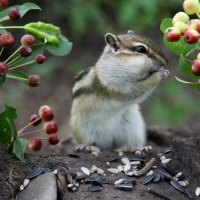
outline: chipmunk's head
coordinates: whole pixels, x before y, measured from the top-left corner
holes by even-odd
[[[106,46],[100,58],[97,63],[97,70],[103,84],[107,86],[110,85],[111,88],[117,86],[118,84],[123,85],[123,83],[126,88],[134,83],[146,80],[150,76],[160,68],[166,66],[167,62],[164,56],[158,48],[150,41],[141,36],[137,35],[132,31],[128,31],[126,34],[118,35],[117,36],[111,33],[107,33],[105,36]]]

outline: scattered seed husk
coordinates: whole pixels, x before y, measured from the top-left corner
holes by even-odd
[[[27,176],[27,179],[31,179],[36,177],[43,173],[46,173],[52,171],[48,168],[40,167],[41,168],[36,168],[31,171]]]
[[[200,196],[200,187],[197,187],[195,191],[195,194],[197,197]]]
[[[172,180],[173,178],[168,172],[162,169],[155,169],[153,170],[160,174],[164,176],[165,179]]]
[[[72,158],[80,158],[80,156],[78,154],[70,153],[67,155]]]
[[[161,160],[162,165],[163,164],[166,164],[170,162],[172,160],[169,158],[167,159]]]
[[[122,179],[124,178],[120,179],[114,182],[114,185],[118,185],[124,183],[126,179]]]
[[[104,170],[100,169],[102,168],[97,168],[97,174],[102,175],[100,176],[105,176],[105,174]]]
[[[123,170],[125,173],[129,171],[131,169],[131,165],[129,163],[124,166],[124,170]]]
[[[100,192],[103,188],[103,187],[96,185],[93,185],[89,186],[87,190],[91,192]]]
[[[174,188],[183,193],[187,193],[185,191],[185,188],[179,184],[176,180],[171,180],[170,183]]]
[[[123,157],[122,159],[121,157],[121,162],[125,165],[130,163],[130,162],[129,158],[125,157]]]
[[[23,184],[24,188],[27,187],[30,182],[30,179],[24,179]]]
[[[120,158],[116,157],[112,157],[107,161],[110,162],[115,162]]]
[[[96,173],[98,168],[97,168],[96,164],[95,166],[94,164],[90,170],[90,173]]]
[[[167,154],[172,152],[172,149],[168,149],[164,151],[164,154]]]
[[[155,171],[151,170],[145,175],[149,176],[147,175],[152,175],[154,172]]]
[[[110,162],[106,162],[106,165],[110,166]]]
[[[141,163],[141,161],[132,161],[131,160],[130,165],[140,165]]]
[[[175,176],[177,174],[172,165],[168,163],[167,163],[163,165],[164,169],[168,171],[171,175]]]
[[[128,159],[131,161],[136,161],[145,162],[145,157],[141,155],[135,155],[131,157]]]
[[[155,183],[159,182],[161,179],[161,177],[159,173],[155,173],[155,175],[153,181]]]
[[[176,174],[175,177],[179,178],[179,177],[183,175],[183,174],[184,173],[180,172]]]
[[[185,191],[188,196],[190,199],[194,199],[195,198],[195,194],[188,188],[185,188]]]
[[[132,191],[133,189],[133,184],[131,183],[123,183],[121,184],[115,185],[115,188],[120,190],[127,191]]]
[[[24,186],[22,185],[20,185],[20,191],[23,191],[24,190]]]
[[[84,173],[80,172],[77,172],[75,180],[79,182],[80,181],[81,181],[86,178],[88,177],[88,175]]]
[[[55,175],[58,173],[58,169],[55,169],[55,170],[51,172]]]
[[[111,173],[116,174],[120,172],[121,171],[116,168],[110,168],[107,170]]]
[[[67,188],[71,188],[75,186],[71,183],[67,185]]]
[[[155,176],[155,175],[154,171],[153,174],[149,175],[146,175],[143,180],[142,184],[144,185],[147,184],[153,180]]]
[[[91,185],[95,185],[102,186],[102,184],[98,179],[95,179],[91,180],[90,184],[91,182]]]
[[[95,178],[88,177],[84,179],[84,183],[86,184],[90,184],[94,179]]]
[[[89,176],[90,174],[90,170],[89,169],[85,167],[81,167],[81,171],[85,174]]]
[[[103,184],[112,184],[113,182],[114,181],[109,178],[105,177],[101,177],[97,179],[97,180]]]
[[[118,168],[117,169],[121,172],[125,169],[122,167],[124,166],[120,165],[116,167]]]
[[[135,169],[134,171],[130,171],[125,173],[126,175],[131,177],[135,175],[133,174],[137,171]]]
[[[181,186],[186,187],[187,185],[188,184],[184,181],[178,181],[178,182]]]
[[[160,159],[161,161],[166,159],[167,158],[163,155],[159,157],[161,158]]]

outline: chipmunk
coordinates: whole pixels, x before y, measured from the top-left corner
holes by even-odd
[[[102,149],[119,149],[127,151],[145,146],[146,140],[145,124],[141,114],[139,104],[149,96],[159,82],[163,79],[168,77],[169,71],[163,68],[166,66],[167,62],[164,56],[156,46],[150,41],[136,34],[132,31],[128,31],[126,34],[116,35],[108,32],[105,36],[106,45],[103,52],[95,65],[82,72],[76,77],[72,92],[73,96],[70,124],[73,133],[78,143],[86,145],[95,145]]]

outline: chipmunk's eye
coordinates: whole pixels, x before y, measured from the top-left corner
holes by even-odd
[[[145,46],[141,45],[139,45],[134,47],[133,46],[132,51],[135,51],[141,53],[148,53],[148,52]]]

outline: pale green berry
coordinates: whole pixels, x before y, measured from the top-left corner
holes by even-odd
[[[177,21],[174,25],[174,27],[178,28],[182,35],[184,33],[186,28],[186,24],[180,21]]]
[[[185,0],[183,4],[183,8],[186,13],[190,15],[193,14],[197,13],[199,11],[200,7],[200,5],[199,0]]]
[[[200,51],[197,56],[197,59],[200,60]]]
[[[188,23],[189,19],[189,16],[184,12],[179,12],[173,17],[172,21],[173,25],[177,22],[179,21],[185,23],[185,24]]]

